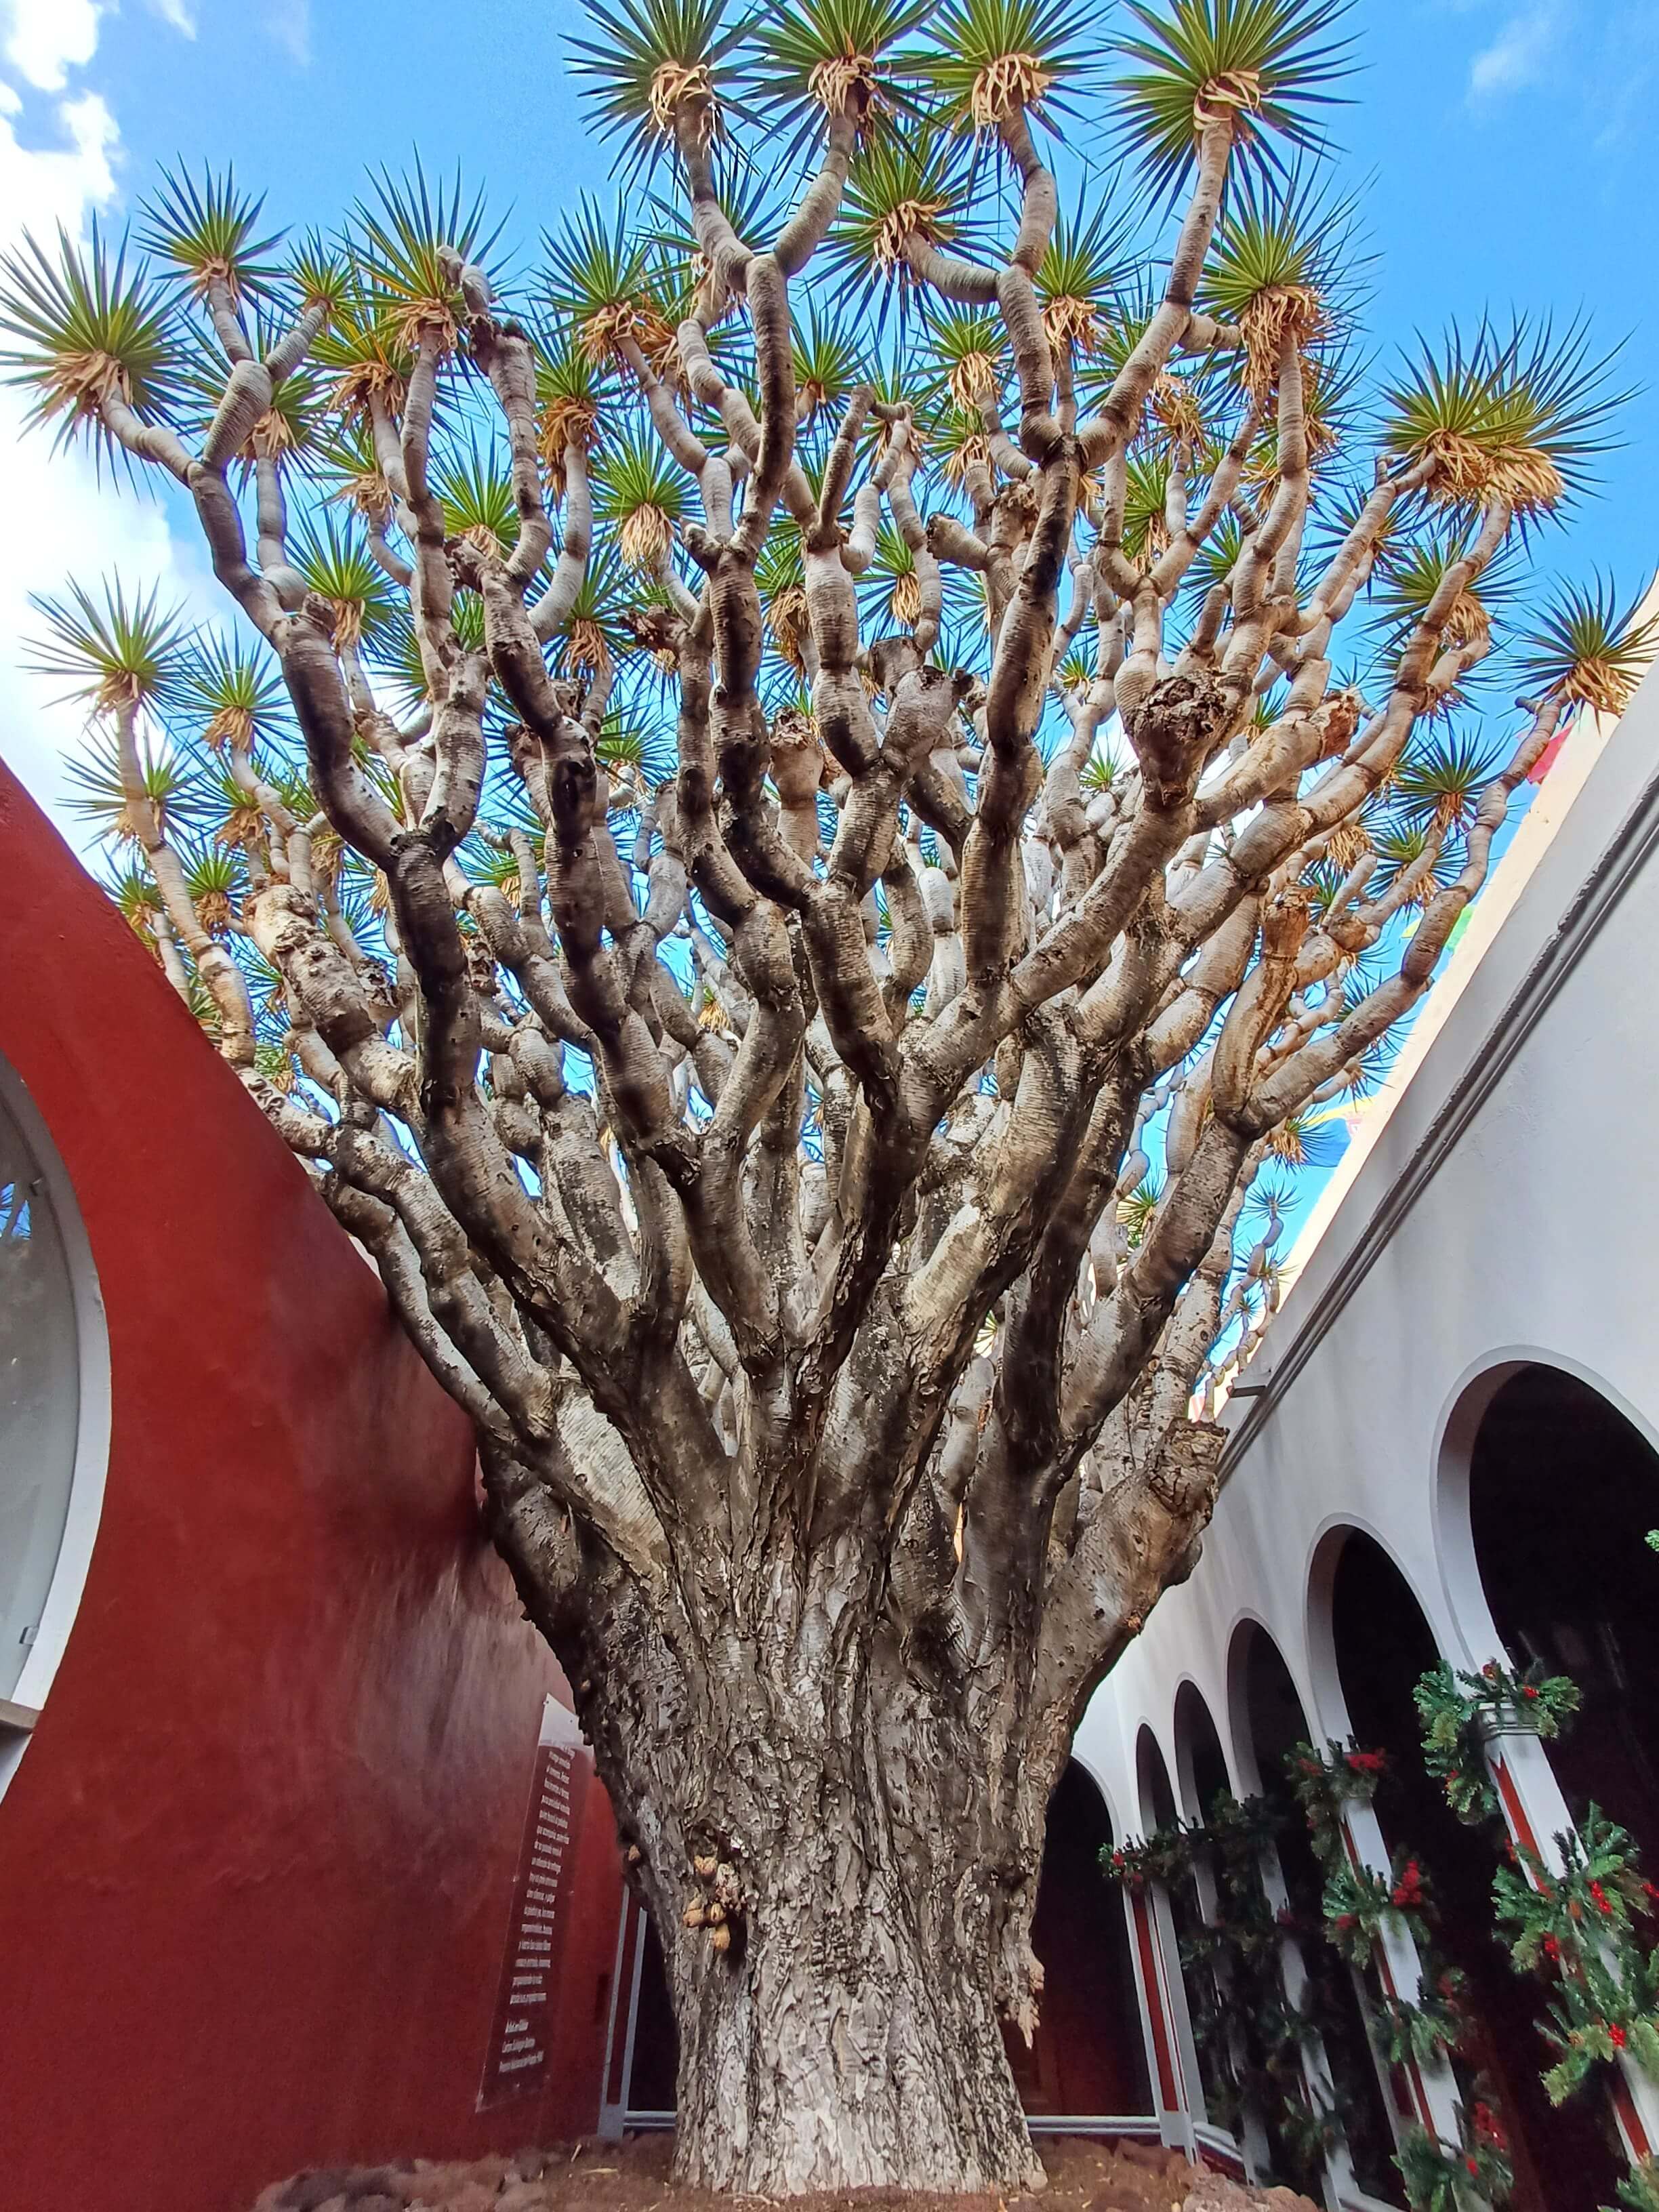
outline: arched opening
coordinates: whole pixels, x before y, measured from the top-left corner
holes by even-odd
[[[1532,1989],[1519,1978],[1494,1929],[1491,1888],[1498,1860],[1490,1839],[1458,1821],[1422,1763],[1419,1719],[1411,1692],[1423,1673],[1441,1661],[1429,1624],[1405,1578],[1380,1544],[1353,1531],[1344,1540],[1333,1579],[1333,1638],[1340,1686],[1356,1742],[1386,1753],[1391,1781],[1377,1797],[1376,1812],[1387,1844],[1419,1857],[1436,1903],[1435,1942],[1448,1961],[1465,1975],[1471,2032],[1459,2060],[1504,2117],[1515,2163],[1514,2212],[1589,2212],[1613,2200],[1620,2168],[1610,2124],[1586,2098],[1552,2108],[1540,2079],[1552,2056],[1533,2025]]]
[[[1294,1747],[1314,1737],[1293,1678],[1274,1640],[1259,1624],[1246,1622],[1236,1637],[1231,1670],[1236,1751],[1242,1771],[1255,1774],[1257,1791],[1278,1814],[1278,1862],[1292,1921],[1307,1936],[1299,1948],[1309,1985],[1302,2001],[1318,2017],[1343,2133],[1360,2187],[1379,2202],[1402,2202],[1399,2174],[1392,2162],[1395,2138],[1352,1976],[1321,1938],[1324,1877],[1290,1783],[1286,1761]]]
[[[1577,1682],[1583,1702],[1571,1729],[1548,1746],[1551,1764],[1576,1820],[1594,1802],[1636,1838],[1650,1878],[1659,1880],[1659,1561],[1644,1538],[1659,1520],[1659,1456],[1631,1422],[1589,1384],[1553,1366],[1529,1364],[1500,1386],[1479,1424],[1471,1455],[1469,1500],[1472,1540],[1485,1594],[1501,1639],[1517,1666],[1537,1659]]]
[[[1017,2033],[1008,2037],[1009,2054],[1025,2110],[1035,2117],[1102,2118],[1147,2114],[1153,2107],[1127,1933],[1120,1893],[1106,1878],[1101,1858],[1116,1841],[1103,1796],[1085,1769],[1070,1759],[1051,1797],[1032,1936],[1033,1948],[1045,1971],[1039,2021],[1030,2049]]]
[[[1218,1730],[1207,1705],[1195,1684],[1187,1680],[1178,1688],[1175,1705],[1175,1735],[1177,1766],[1184,1808],[1188,1817],[1202,1817],[1218,1795],[1229,1791],[1230,1785],[1224,1755]]]

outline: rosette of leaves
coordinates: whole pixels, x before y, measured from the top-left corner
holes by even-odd
[[[720,0],[623,0],[610,8],[596,2],[588,11],[598,36],[570,40],[570,66],[599,136],[622,141],[618,164],[628,176],[648,168],[673,150],[677,125],[683,107],[696,136],[705,147],[720,129],[720,96],[731,99],[730,88],[720,82],[749,27],[746,14]]]
[[[1516,319],[1506,331],[1487,322],[1470,338],[1453,333],[1437,348],[1425,342],[1384,398],[1383,444],[1389,452],[1425,470],[1429,499],[1468,514],[1494,501],[1508,507],[1525,529],[1582,491],[1596,458],[1607,450],[1607,422],[1616,401],[1604,384],[1612,357],[1595,357],[1582,319],[1559,332],[1548,323]]]
[[[1466,1825],[1478,1826],[1499,1815],[1501,1808],[1482,1756],[1484,1737],[1500,1729],[1555,1737],[1577,1712],[1580,1700],[1577,1686],[1566,1676],[1549,1676],[1536,1662],[1520,1674],[1491,1660],[1476,1674],[1444,1666],[1426,1671],[1413,1692],[1421,1725],[1425,1764],[1430,1774],[1442,1784],[1451,1808]]]
[[[1484,2212],[1484,2208],[1503,2204],[1513,2188],[1513,2170],[1501,2132],[1485,2106],[1476,2106],[1474,2115],[1459,2107],[1460,2142],[1449,2146],[1417,2127],[1407,2131],[1394,2160],[1403,2178],[1411,2212]]]
[[[1545,1978],[1553,1990],[1542,2033],[1561,2056],[1542,2078],[1553,2101],[1559,2103],[1583,2084],[1595,2067],[1627,2056],[1659,2080],[1659,1957],[1644,1927],[1659,1905],[1659,1891],[1643,1878],[1630,1835],[1592,1805],[1578,1831],[1557,1836],[1562,1864],[1553,1870],[1534,1851],[1516,1848],[1516,1866],[1500,1868],[1494,1880],[1494,1911],[1517,1970]]]
[[[1341,1813],[1345,1802],[1370,1803],[1387,1765],[1385,1753],[1329,1739],[1324,1753],[1310,1741],[1297,1742],[1285,1756],[1283,1765],[1292,1791],[1305,1816],[1315,1855],[1327,1869],[1338,1863],[1343,1853]]]
[[[1639,598],[1621,600],[1611,579],[1598,578],[1593,586],[1563,585],[1553,595],[1517,657],[1519,673],[1528,689],[1543,696],[1558,692],[1569,707],[1582,705],[1609,717],[1621,716],[1650,660],[1659,627],[1659,616],[1638,621]],[[1646,1540],[1659,1549],[1659,1530]]]

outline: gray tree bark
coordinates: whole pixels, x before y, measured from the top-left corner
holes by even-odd
[[[1588,678],[1545,684],[1480,794],[1441,782],[1417,856],[1384,879],[1367,830],[1419,723],[1446,713],[1492,642],[1480,582],[1514,525],[1565,491],[1549,455],[1502,448],[1583,380],[1484,332],[1469,358],[1540,389],[1494,404],[1481,435],[1401,434],[1316,562],[1307,548],[1322,313],[1268,286],[1231,330],[1194,307],[1233,158],[1271,123],[1255,71],[1228,70],[1194,99],[1190,194],[1151,313],[1109,379],[1079,349],[1097,306],[1040,295],[1059,199],[1029,130],[1030,57],[1004,56],[972,113],[1018,182],[1018,234],[994,268],[954,256],[921,202],[891,210],[889,265],[988,314],[977,420],[922,517],[924,406],[852,384],[828,434],[797,388],[792,294],[835,217],[876,78],[842,59],[813,82],[825,112],[821,167],[768,249],[741,239],[718,198],[711,72],[666,58],[650,96],[689,186],[702,283],[671,329],[643,253],[617,295],[538,343],[447,234],[416,239],[396,297],[373,239],[346,271],[299,263],[270,347],[240,302],[276,282],[163,221],[155,252],[210,310],[225,389],[195,447],[166,422],[149,349],[173,340],[143,276],[8,267],[0,313],[54,414],[188,489],[223,586],[271,652],[296,737],[291,775],[262,772],[249,708],[197,733],[222,746],[246,889],[235,925],[203,907],[139,757],[137,718],[176,699],[161,647],[87,686],[115,737],[120,818],[150,872],[154,942],[239,1074],[374,1260],[412,1341],[476,1425],[492,1533],[567,1673],[668,1959],[681,2034],[679,2169],[689,2180],[769,2194],[865,2185],[1018,2190],[1038,2178],[1000,2036],[1034,2026],[1042,1978],[1029,1942],[1048,1795],[1087,1698],[1195,1554],[1219,1481],[1219,1431],[1192,1414],[1273,1304],[1279,1200],[1240,1270],[1245,1198],[1291,1115],[1359,1086],[1480,885],[1507,804]],[[272,410],[334,322],[323,381],[357,443],[346,483],[378,592],[401,596],[423,703],[394,719],[349,577],[295,568]],[[539,386],[556,344],[623,386],[702,510],[672,532],[648,499],[622,519],[616,546],[654,587],[600,623],[587,465],[599,407]],[[1370,699],[1336,677],[1337,632],[1396,532],[1438,505],[1433,559]],[[623,630],[643,674],[676,690],[675,765],[658,787],[605,764]],[[504,442],[503,499],[462,530],[439,486],[479,434]],[[941,659],[945,570],[979,598],[975,669]],[[872,639],[860,605],[886,517],[909,563]],[[145,358],[88,354],[78,301],[116,291],[110,341]],[[1127,524],[1131,466],[1164,467],[1163,514]],[[769,714],[769,633],[811,695]],[[754,352],[746,378],[710,340],[739,301]],[[1360,968],[1408,904],[1419,922],[1378,977]],[[421,191],[397,220],[477,228]],[[1070,726],[1045,763],[1036,738],[1048,700]],[[761,591],[763,554],[800,584]],[[43,340],[54,283],[74,312]]]

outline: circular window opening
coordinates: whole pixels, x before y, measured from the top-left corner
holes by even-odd
[[[62,1547],[74,1475],[80,1425],[80,1345],[70,1265],[45,1170],[0,1088],[0,1698],[9,1699],[24,1671],[37,1637]]]

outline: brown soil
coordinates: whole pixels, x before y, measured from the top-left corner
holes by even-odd
[[[668,2178],[672,2138],[651,2135],[617,2145],[590,2142],[469,2163],[415,2161],[374,2168],[321,2170],[302,2173],[262,2192],[253,2212],[756,2212],[781,2201],[763,2197],[732,2198],[673,2186]],[[1050,2182],[1042,2197],[963,2196],[882,2190],[787,2200],[791,2212],[1174,2212],[1317,2211],[1307,2200],[1286,2190],[1250,2191],[1153,2145],[1060,2138],[1044,2140],[1039,2148]]]

